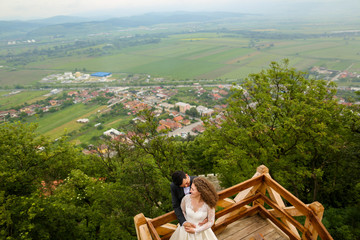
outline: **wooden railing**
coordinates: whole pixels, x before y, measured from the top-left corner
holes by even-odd
[[[315,240],[319,237],[323,240],[331,240],[333,239],[321,222],[324,210],[323,206],[317,202],[306,205],[271,178],[267,167],[262,165],[257,168],[257,171],[253,177],[248,180],[219,192],[219,200],[216,205],[223,209],[216,212],[216,221],[212,228],[216,235],[220,234],[228,225],[244,217],[258,214],[269,219],[284,233],[291,239],[310,239]],[[177,219],[173,211],[153,219],[146,218],[142,213],[135,216],[134,219],[138,240],[168,240],[178,226],[170,223]],[[294,217],[296,216],[305,216],[306,218],[304,225],[300,224]],[[285,206],[284,199],[293,206]]]

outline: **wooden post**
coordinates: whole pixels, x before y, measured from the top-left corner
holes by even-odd
[[[309,208],[313,211],[315,215],[319,220],[321,223],[323,216],[324,212],[324,208],[321,203],[320,203],[316,201],[316,202],[311,203],[309,206]],[[307,228],[311,233],[314,239],[317,239],[318,235],[318,234],[311,223],[311,221],[307,221],[306,223],[305,221],[305,228]]]
[[[237,194],[237,195],[234,199],[235,202],[238,202],[246,198],[251,195],[255,194],[256,190],[263,185],[261,184],[258,185],[253,187],[251,187],[249,188]],[[252,179],[253,178],[257,177],[263,174],[269,173],[269,169],[264,165],[261,165],[257,168],[257,172],[253,175]]]
[[[140,232],[140,238],[137,239],[142,240],[152,240],[152,238],[148,227],[145,223],[145,225],[141,225],[139,228]]]
[[[143,213],[139,213],[141,214],[137,214],[134,218],[134,223],[136,230],[136,232],[138,240],[145,240],[147,239],[142,239],[141,237],[140,230],[140,226],[145,224],[147,228],[147,222],[145,217]]]

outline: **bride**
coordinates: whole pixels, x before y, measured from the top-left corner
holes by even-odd
[[[185,217],[187,222],[191,223],[191,227],[187,227],[179,225],[169,240],[217,240],[215,235],[211,228],[214,223],[215,219],[215,207],[218,199],[218,195],[214,187],[206,178],[202,177],[198,177],[193,180],[190,192],[191,194],[184,196],[181,202],[181,208]],[[208,221],[204,224],[198,224],[203,222],[206,217]]]

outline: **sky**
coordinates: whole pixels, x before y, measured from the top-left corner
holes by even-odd
[[[41,19],[61,15],[86,17],[99,16],[121,17],[141,14],[149,12],[189,11],[221,11],[247,13],[286,12],[292,12],[296,13],[300,6],[308,6],[309,11],[316,12],[334,12],[359,11],[360,7],[360,0],[0,0],[0,20],[22,20]]]

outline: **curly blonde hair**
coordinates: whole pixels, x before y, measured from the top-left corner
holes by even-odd
[[[201,199],[208,205],[212,208],[215,207],[218,200],[218,195],[214,186],[210,181],[203,177],[198,177],[193,180],[193,185],[194,183],[197,189],[200,193],[201,195]]]

